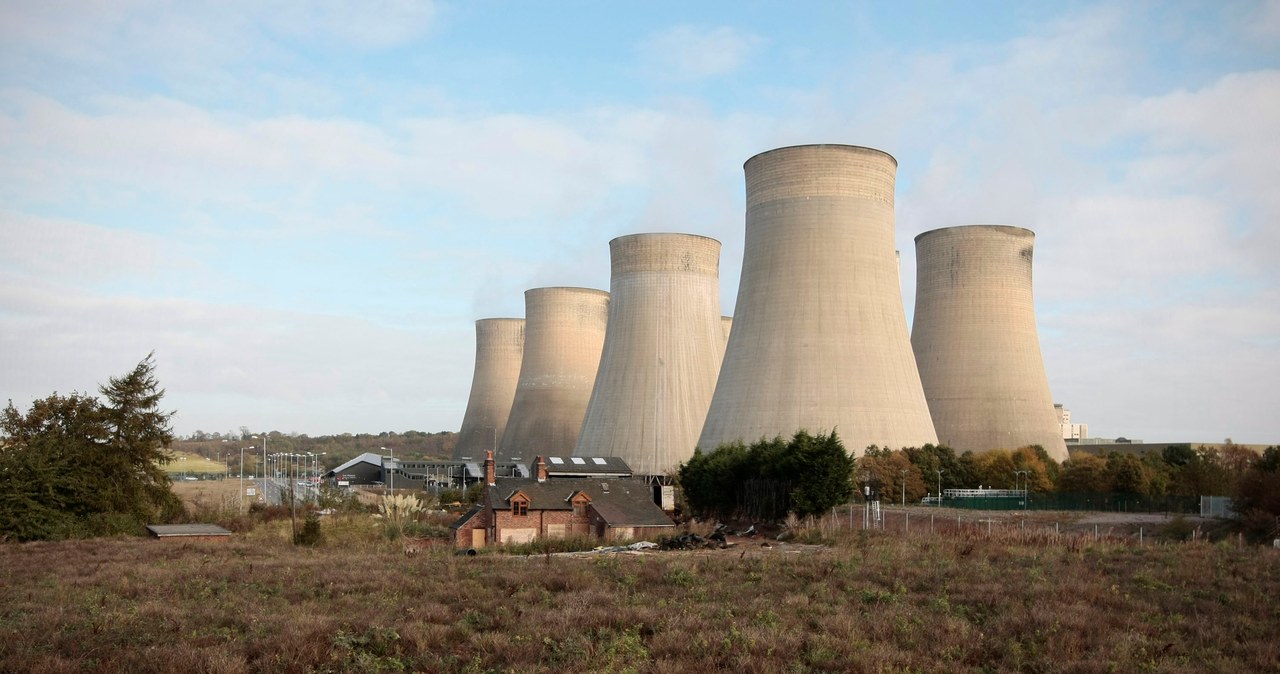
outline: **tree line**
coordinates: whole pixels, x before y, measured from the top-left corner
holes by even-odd
[[[835,433],[813,436],[802,430],[789,439],[763,439],[749,446],[732,442],[708,452],[697,450],[692,458],[680,466],[677,474],[688,513],[698,518],[780,520],[789,513],[802,517],[820,514],[853,498],[866,499],[869,494],[883,501],[914,503],[948,489],[1025,489],[1033,494],[1105,494],[1148,499],[1170,497],[1231,496],[1243,530],[1256,539],[1280,535],[1280,448],[1270,447],[1260,454],[1229,442],[1221,447],[1174,445],[1141,454],[1115,452],[1101,456],[1075,449],[1060,465],[1039,445],[959,454],[943,444],[891,449],[870,445],[856,461],[848,456]]]

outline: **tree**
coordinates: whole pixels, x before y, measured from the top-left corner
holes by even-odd
[[[156,518],[169,519],[181,512],[181,502],[172,491],[170,479],[162,467],[172,460],[167,448],[174,440],[170,421],[176,412],[159,410],[159,403],[165,394],[154,375],[154,352],[149,354],[124,376],[110,378],[108,385],[100,387],[100,393],[107,399],[103,408],[111,436],[109,450],[103,453],[100,466],[114,482],[114,488],[107,490],[107,495],[117,501],[108,504],[108,508],[133,515],[144,521]]]
[[[169,459],[164,447],[173,439],[168,423],[173,413],[157,411],[163,392],[157,388],[151,354],[130,373],[100,388],[107,402],[75,392],[68,396],[53,395],[35,402],[24,416],[10,402],[0,417],[0,537],[31,540],[141,532],[142,524],[154,521],[170,521],[182,511],[180,500],[171,492],[169,479],[160,466]]]
[[[803,430],[796,433],[788,445],[789,459],[797,471],[790,494],[791,511],[800,517],[819,516],[839,504],[847,502],[853,496],[853,486],[850,479],[853,467],[853,461],[843,446],[834,430],[829,434],[812,436]]]
[[[881,485],[882,499],[892,501],[903,499],[912,502],[917,502],[928,493],[928,488],[919,469],[913,464],[904,450],[878,450],[873,451],[869,449],[857,462],[855,483],[865,477],[869,481]]]
[[[748,447],[739,442],[722,445],[708,454],[698,450],[678,471],[682,492],[690,513],[696,516],[726,519],[740,513],[746,513],[766,519],[780,519],[789,511],[803,517],[822,514],[833,506],[847,501],[853,494],[851,478],[853,462],[834,431],[830,434],[811,435],[801,430],[789,442],[779,437],[761,440]]]
[[[1058,482],[1058,491],[1066,493],[1105,493],[1111,490],[1110,474],[1107,469],[1107,463],[1105,459],[1082,451],[1073,451],[1063,465]]]

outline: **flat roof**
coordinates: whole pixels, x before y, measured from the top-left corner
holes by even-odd
[[[211,524],[182,524],[180,525],[147,525],[146,527],[154,537],[207,536],[230,536],[232,532],[222,527]]]

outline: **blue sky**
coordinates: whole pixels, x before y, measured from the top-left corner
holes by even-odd
[[[1280,278],[1280,2],[859,3],[163,2],[0,2],[0,394],[22,408],[52,391],[89,390],[154,351],[179,433],[249,428],[309,433],[458,429],[470,387],[476,318],[523,315],[523,290],[548,284],[608,288],[608,239],[637,231],[684,231],[722,240],[722,302],[732,314],[742,251],[742,162],[757,152],[799,142],[851,143],[884,149],[899,159],[897,210],[906,312],[914,303],[914,235],[940,227],[978,223],[1016,224],[1037,231],[1036,294],[1042,345],[1053,394],[1097,435],[1171,440],[1275,442],[1280,438]]]

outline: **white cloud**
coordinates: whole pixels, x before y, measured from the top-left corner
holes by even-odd
[[[679,25],[650,36],[641,43],[639,48],[642,57],[647,64],[662,76],[678,80],[695,80],[728,74],[737,70],[746,62],[753,52],[764,44],[765,40],[759,36],[726,26],[703,30],[690,25]]]

